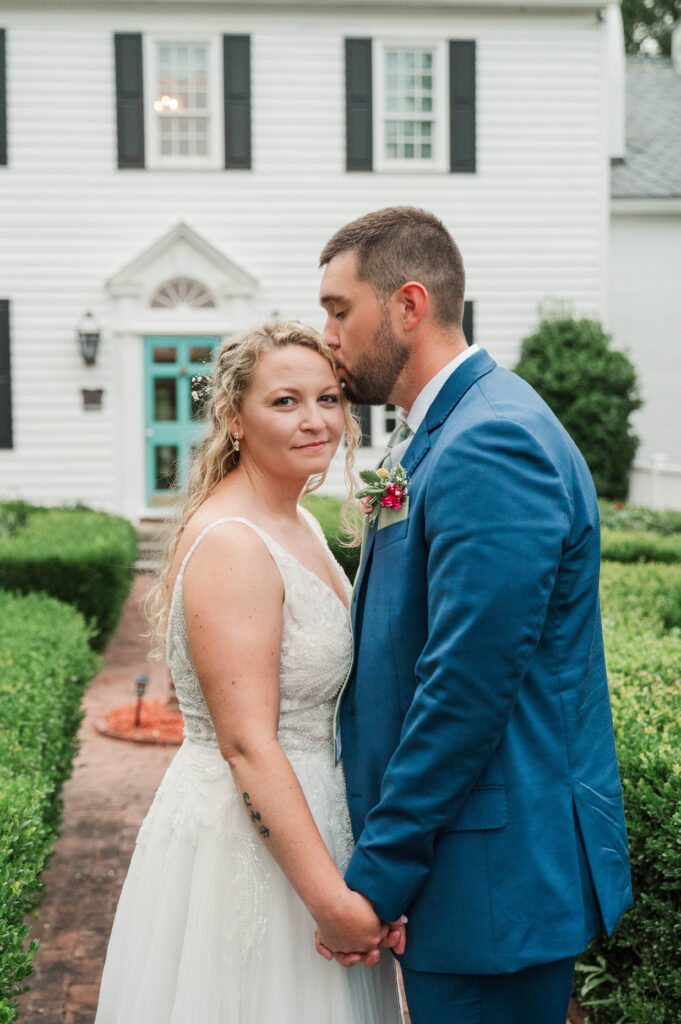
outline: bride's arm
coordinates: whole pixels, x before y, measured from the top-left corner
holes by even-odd
[[[277,739],[279,711],[279,678],[284,590],[281,576],[259,536],[243,524],[231,523],[214,528],[201,542],[187,565],[183,580],[183,596],[186,624],[193,662],[213,721],[221,753],[227,762],[254,828],[318,924],[326,945],[335,950],[362,951],[378,946],[389,930],[376,916],[369,901],[346,886],[320,836],[295,773]]]

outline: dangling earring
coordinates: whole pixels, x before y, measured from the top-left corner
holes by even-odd
[[[234,449],[237,453],[240,451],[239,434],[238,432],[233,435],[233,441]]]

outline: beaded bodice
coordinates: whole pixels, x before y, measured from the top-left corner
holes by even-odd
[[[352,640],[348,613],[340,599],[315,573],[309,570],[258,526],[241,517],[226,517],[211,524],[201,532],[184,558],[176,580],[169,612],[166,654],[185,724],[185,736],[198,744],[217,747],[217,739],[193,664],[187,635],[182,596],[182,578],[192,554],[207,532],[220,523],[231,521],[246,524],[259,535],[281,573],[285,591],[280,672],[280,701],[279,742],[287,753],[327,748],[331,745],[335,700],[351,664]],[[325,547],[326,543],[320,527],[314,517],[302,509],[304,515]],[[347,577],[336,564],[348,598],[351,590]]]

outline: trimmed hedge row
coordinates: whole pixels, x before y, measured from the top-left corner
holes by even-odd
[[[633,531],[645,531],[666,536],[672,534],[681,534],[681,512],[672,510],[662,511],[600,500],[599,505],[601,524],[606,529]]]
[[[23,989],[22,981],[30,971],[37,942],[25,946],[28,927],[24,924],[26,913],[35,903],[41,887],[40,876],[48,858],[60,824],[62,783],[70,776],[76,748],[76,736],[82,716],[79,703],[84,689],[100,662],[90,647],[91,631],[77,611],[44,594],[10,595],[0,590],[0,908],[0,1024],[7,1024],[15,1018],[16,996]]]
[[[604,560],[626,563],[643,562],[681,563],[681,534],[662,535],[640,530],[636,531],[618,530],[603,528],[601,532],[601,555]]]
[[[96,650],[102,650],[116,627],[123,604],[130,590],[137,551],[136,531],[127,520],[83,508],[35,508],[16,501],[0,505],[0,588],[23,593],[42,591],[77,608],[92,626],[91,643]]]
[[[681,596],[681,565],[629,565],[605,564],[602,571],[602,598],[606,651],[630,845],[635,901],[633,909],[624,917],[611,938],[600,937],[591,946],[578,965],[578,998],[598,1024],[667,1024],[681,1020],[681,780],[681,630],[667,626],[669,610]]]

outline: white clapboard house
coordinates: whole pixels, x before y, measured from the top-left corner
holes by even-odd
[[[111,0],[0,2],[0,495],[51,504],[82,502],[138,520],[162,514],[183,482],[188,454],[202,432],[197,386],[222,338],[276,314],[320,325],[318,253],[336,228],[371,208],[404,203],[426,207],[441,216],[460,244],[468,270],[466,333],[506,366],[515,364],[520,340],[536,325],[539,306],[555,299],[569,304],[576,314],[608,320],[610,158],[618,155],[621,109],[611,70],[612,40],[621,46],[617,7],[608,19],[597,0],[429,0],[426,4],[396,0],[252,0],[248,3]],[[390,409],[362,410],[366,462],[373,462],[391,427]],[[326,485],[330,493],[342,489],[341,469],[335,466]]]

